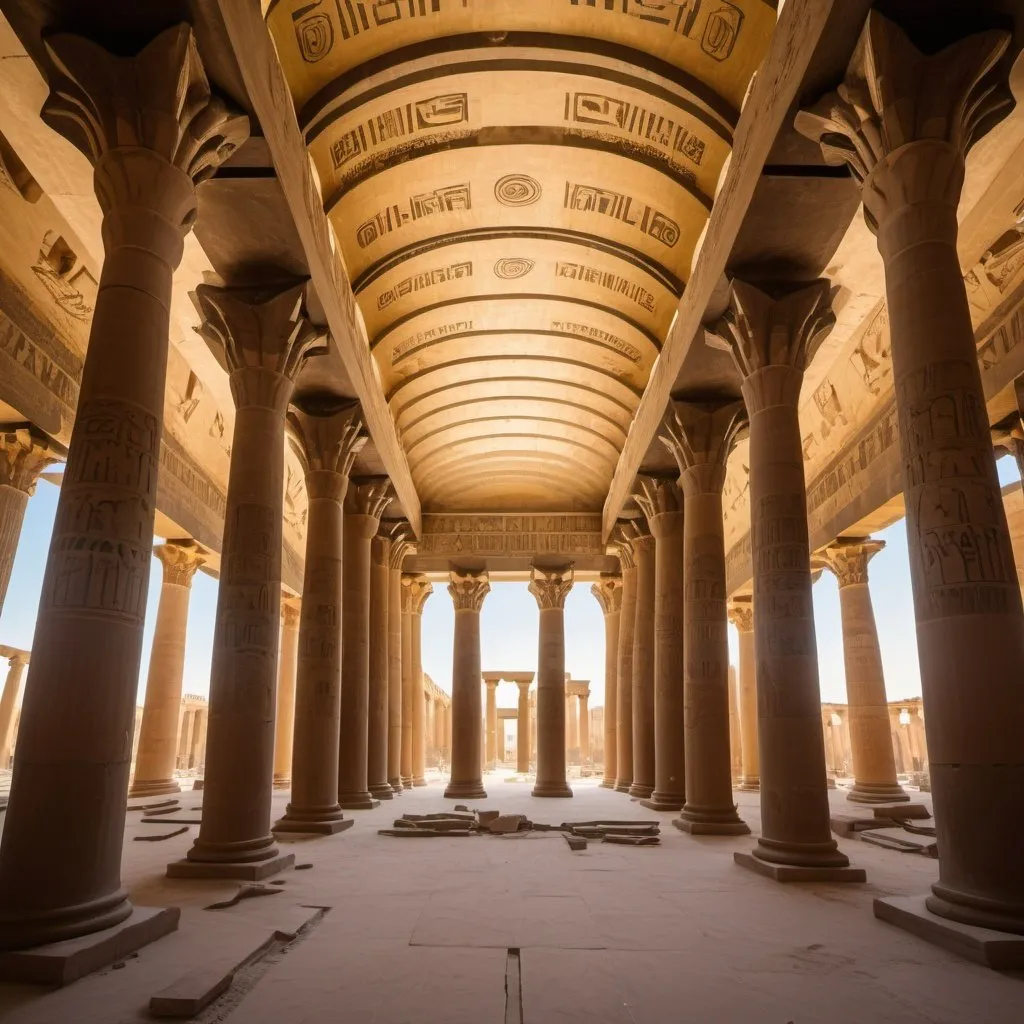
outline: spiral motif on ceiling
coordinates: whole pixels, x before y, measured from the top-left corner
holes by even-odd
[[[516,207],[532,205],[540,199],[542,194],[542,187],[536,179],[524,174],[509,174],[500,178],[495,185],[494,193],[497,200],[502,204],[509,207]]]
[[[535,265],[535,261],[520,257],[500,258],[494,265],[494,275],[503,280],[514,280],[524,277],[529,274]]]

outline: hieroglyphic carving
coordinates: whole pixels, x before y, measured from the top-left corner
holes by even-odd
[[[77,320],[88,323],[91,319],[95,304],[98,288],[96,281],[86,266],[80,264],[77,255],[64,239],[53,231],[47,231],[43,238],[36,261],[31,268],[36,277],[43,285],[63,312]]]
[[[325,0],[312,0],[291,14],[300,54],[306,63],[315,63],[324,58],[333,49],[336,39],[334,23],[326,11],[332,8],[337,17],[342,40],[352,39],[364,32],[384,27],[398,22],[441,12],[441,0],[345,0],[321,9]]]
[[[582,264],[569,262],[557,262],[555,266],[555,276],[588,284],[595,284],[624,297],[651,313],[656,313],[655,296],[643,286],[617,274]]]
[[[861,378],[865,386],[872,395],[879,395],[892,373],[891,350],[887,309],[883,307],[871,321],[863,337],[851,354],[850,362]]]
[[[404,279],[381,293],[377,299],[377,310],[382,311],[402,298],[419,291],[431,288],[457,280],[472,277],[473,265],[469,260],[456,263],[416,274]]]
[[[474,330],[474,322],[470,320],[460,320],[418,332],[395,345],[392,350],[392,365],[394,365],[426,344],[444,337],[467,332]]]
[[[678,223],[667,215],[629,195],[596,186],[566,181],[563,206],[567,211],[589,212],[609,217],[634,228],[670,248],[676,245],[680,237],[680,229]]]
[[[535,266],[535,261],[524,257],[506,257],[496,261],[493,270],[495,276],[502,280],[517,280],[528,275]]]
[[[634,364],[639,364],[641,360],[641,353],[637,348],[621,338],[604,330],[574,322],[558,320],[553,320],[551,326],[552,331],[570,334],[593,341],[600,345],[614,350]]]
[[[556,555],[605,555],[600,515],[551,515],[545,514],[448,516],[428,514],[423,517],[423,530],[418,546],[418,555],[444,555],[455,557],[462,555],[489,556]]]
[[[365,249],[388,234],[404,227],[409,223],[437,214],[471,209],[471,191],[469,182],[441,187],[427,192],[411,195],[405,204],[391,204],[360,225],[356,230],[355,239],[360,248]]]
[[[507,207],[520,207],[532,205],[539,201],[543,192],[541,184],[531,176],[523,174],[509,174],[500,178],[496,183],[494,189],[494,195],[498,202]]]
[[[847,426],[849,422],[843,411],[838,395],[834,386],[827,378],[815,391],[813,397],[814,402],[822,418],[819,429],[823,440],[827,441],[836,426]]]

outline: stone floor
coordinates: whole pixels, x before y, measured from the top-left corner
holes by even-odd
[[[165,880],[165,863],[184,854],[196,831],[162,842],[133,842],[135,834],[171,831],[172,826],[143,825],[130,815],[123,876],[137,903],[182,906],[181,929],[125,962],[56,992],[0,984],[0,1019],[6,1024],[123,1024],[145,1020],[149,997],[197,967],[235,966],[282,928],[313,918],[293,942],[278,941],[237,974],[234,988],[196,1018],[203,1024],[574,1024],[950,1024],[1020,1024],[1024,1016],[1024,981],[968,963],[873,919],[870,902],[877,895],[922,893],[937,874],[936,862],[844,839],[843,847],[868,873],[868,885],[845,887],[822,885],[783,886],[733,865],[731,852],[750,848],[751,838],[696,838],[666,827],[661,848],[594,847],[573,853],[558,834],[401,840],[375,834],[403,809],[425,812],[451,807],[437,780],[357,818],[355,826],[342,834],[287,845],[310,870],[285,872],[280,895],[246,901],[226,911],[205,911],[202,907],[235,891],[233,883]],[[575,800],[533,800],[526,784],[488,775],[488,806],[546,821],[658,816],[590,781],[574,782]],[[519,951],[522,1009],[506,1005],[506,975],[514,977],[515,955]],[[757,794],[738,793],[741,812],[755,831],[759,828]],[[197,807],[201,794],[185,793],[183,807]],[[846,804],[841,790],[829,794],[837,810]],[[287,794],[277,794],[274,807],[283,809]]]

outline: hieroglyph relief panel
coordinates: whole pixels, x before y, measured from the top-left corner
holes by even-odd
[[[601,515],[427,515],[423,518],[423,533],[417,545],[417,554],[427,556],[445,556],[472,555],[476,556],[585,555],[603,556]]]

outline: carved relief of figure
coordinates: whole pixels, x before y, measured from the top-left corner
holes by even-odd
[[[44,235],[36,262],[32,266],[32,271],[64,313],[81,322],[87,323],[91,320],[98,288],[96,280],[85,266],[79,264],[77,255],[64,239],[54,231],[48,230]]]

